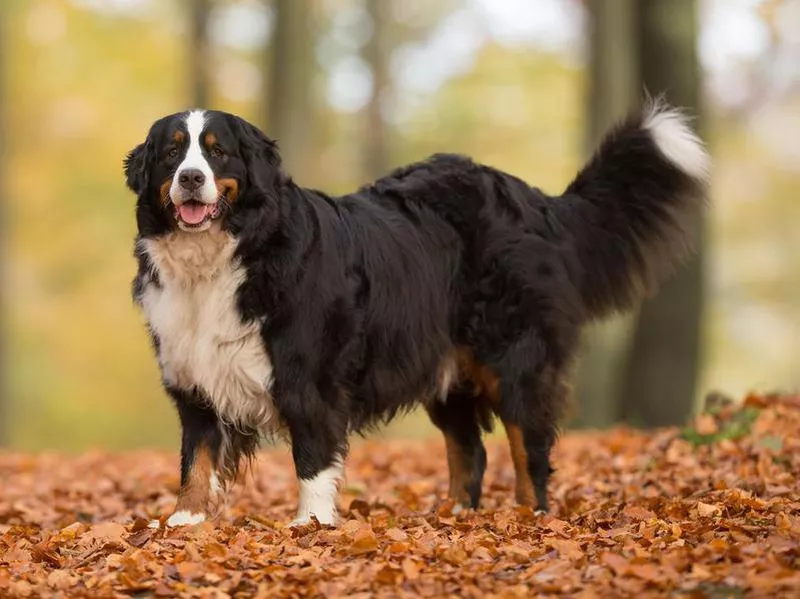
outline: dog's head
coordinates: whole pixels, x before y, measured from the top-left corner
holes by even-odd
[[[153,124],[145,141],[130,152],[123,163],[127,184],[138,196],[137,217],[141,234],[156,234],[179,228],[188,232],[202,232],[214,226],[222,226],[257,191],[263,192],[280,172],[280,160],[275,143],[253,125],[234,115],[217,111],[192,110],[163,117]]]

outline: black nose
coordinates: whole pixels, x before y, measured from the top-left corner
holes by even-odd
[[[199,169],[187,169],[182,172],[179,177],[179,182],[180,186],[189,191],[194,191],[204,184],[205,180],[205,176]]]

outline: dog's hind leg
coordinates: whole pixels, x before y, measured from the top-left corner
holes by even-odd
[[[516,475],[515,496],[516,500],[519,504],[534,507],[539,511],[547,512],[549,508],[547,489],[549,477],[552,472],[549,459],[550,450],[554,442],[555,432],[534,424],[523,427],[508,420],[503,420],[506,431]]]
[[[449,488],[449,496],[456,500],[458,507],[477,508],[480,501],[483,477],[486,466],[486,454],[482,439],[482,428],[488,428],[486,404],[483,398],[464,391],[454,391],[449,393],[445,399],[433,399],[427,408],[431,420],[442,432],[445,438],[450,479]]]
[[[519,504],[534,507],[540,511],[548,511],[548,482],[551,474],[550,453],[557,437],[558,422],[568,395],[564,370],[548,364],[537,368],[513,368],[531,358],[522,355],[514,359],[504,361],[506,366],[500,373],[500,392],[498,412],[506,430],[516,474],[515,496]]]

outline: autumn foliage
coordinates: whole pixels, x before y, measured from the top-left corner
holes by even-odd
[[[220,521],[188,529],[156,530],[146,527],[149,519],[170,513],[178,486],[176,456],[151,453],[93,454],[76,457],[0,455],[0,597],[89,596],[400,597],[410,596],[529,597],[538,594],[602,597],[642,595],[704,597],[800,597],[800,397],[750,397],[737,406],[715,401],[689,428],[642,432],[621,428],[603,434],[566,434],[559,443],[554,462],[557,469],[551,486],[552,514],[541,516],[513,504],[513,468],[504,442],[491,440],[482,510],[453,515],[451,502],[443,499],[447,481],[443,442],[372,441],[355,446],[348,462],[348,481],[340,500],[343,518],[339,528],[288,530],[296,495],[292,466],[285,448],[262,454],[245,486],[236,488]]]

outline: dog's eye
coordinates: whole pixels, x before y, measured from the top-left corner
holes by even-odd
[[[179,153],[178,149],[177,148],[173,148],[167,153],[168,158],[173,159],[177,157]]]
[[[222,158],[225,154],[223,150],[218,146],[216,146],[210,151],[210,155],[214,158]]]

